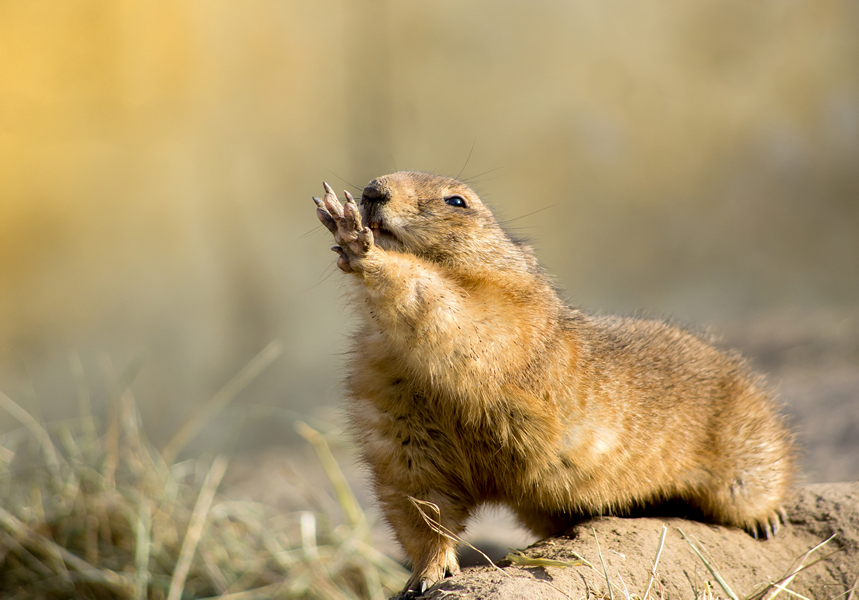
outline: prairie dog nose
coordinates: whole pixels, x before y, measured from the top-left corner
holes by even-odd
[[[375,202],[384,203],[390,201],[392,197],[392,193],[386,181],[382,178],[371,181],[363,190],[361,199],[362,204],[375,203]]]

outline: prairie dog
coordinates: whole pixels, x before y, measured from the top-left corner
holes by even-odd
[[[351,303],[363,325],[353,337],[347,382],[350,422],[373,476],[376,493],[386,518],[411,561],[413,574],[400,597],[410,598],[458,570],[455,543],[426,523],[415,500],[448,531],[460,535],[470,515],[483,503],[508,505],[526,527],[544,537],[588,516],[624,512],[663,501],[680,500],[697,508],[709,521],[740,527],[767,538],[776,533],[795,470],[792,438],[762,382],[738,355],[715,348],[707,339],[661,321],[592,315],[564,305],[528,246],[505,233],[475,193],[456,179],[418,172],[399,172],[373,180],[363,191],[359,204],[347,191],[342,205],[328,184],[323,200],[315,198],[319,220],[334,234],[339,269],[347,273]]]

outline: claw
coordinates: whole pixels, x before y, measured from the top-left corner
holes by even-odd
[[[325,207],[334,219],[338,219],[343,217],[343,210],[342,206],[335,196],[331,194],[326,194],[324,201]]]
[[[336,231],[336,224],[330,214],[325,210],[320,207],[317,211],[317,216],[322,223],[328,228],[330,232]]]
[[[347,201],[344,205],[344,215],[349,219],[353,219],[358,213],[356,212],[357,206],[353,203]]]
[[[339,257],[337,261],[337,266],[344,272],[348,273],[355,272],[353,268],[350,264],[349,259],[347,255],[340,246],[335,246],[330,249],[337,253]]]
[[[333,218],[338,219],[343,216],[343,208],[340,202],[337,198],[336,195],[330,185],[325,182],[323,182],[326,194],[322,200],[325,208],[326,208]]]
[[[322,201],[316,197],[312,197],[317,206],[317,216],[320,221],[332,233],[336,232],[337,227],[336,223]]]
[[[344,214],[346,229],[353,233],[359,233],[363,228],[361,220],[361,216],[357,206],[354,202],[348,202],[344,206]]]

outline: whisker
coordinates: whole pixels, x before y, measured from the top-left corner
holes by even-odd
[[[465,183],[470,183],[477,180],[477,178],[481,177],[490,173],[491,173],[507,168],[502,166],[503,167],[497,167],[473,176],[460,180]]]
[[[325,169],[330,173],[337,178],[342,182],[351,187],[355,190],[359,192],[363,190],[363,187],[358,186],[346,180],[335,172],[330,169]]]
[[[498,221],[500,225],[504,225],[533,215],[555,207],[559,206],[559,202],[551,205],[541,208],[529,213],[516,217],[502,221]]]
[[[476,144],[476,136],[475,136],[470,150],[466,159],[465,163],[455,178],[455,179],[459,180],[460,176],[464,171],[468,164]]]
[[[317,232],[321,229],[324,229],[322,225],[321,224],[301,235],[298,239],[299,240],[303,239],[308,236]]]
[[[312,285],[304,289],[303,292],[309,291],[317,287],[326,281],[331,277],[337,268],[335,262],[328,266],[322,273],[318,281]]]

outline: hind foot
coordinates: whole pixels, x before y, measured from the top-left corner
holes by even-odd
[[[744,526],[745,530],[756,539],[764,539],[768,540],[775,536],[779,530],[782,524],[787,524],[787,514],[783,508],[779,507],[762,521],[758,521]]]

